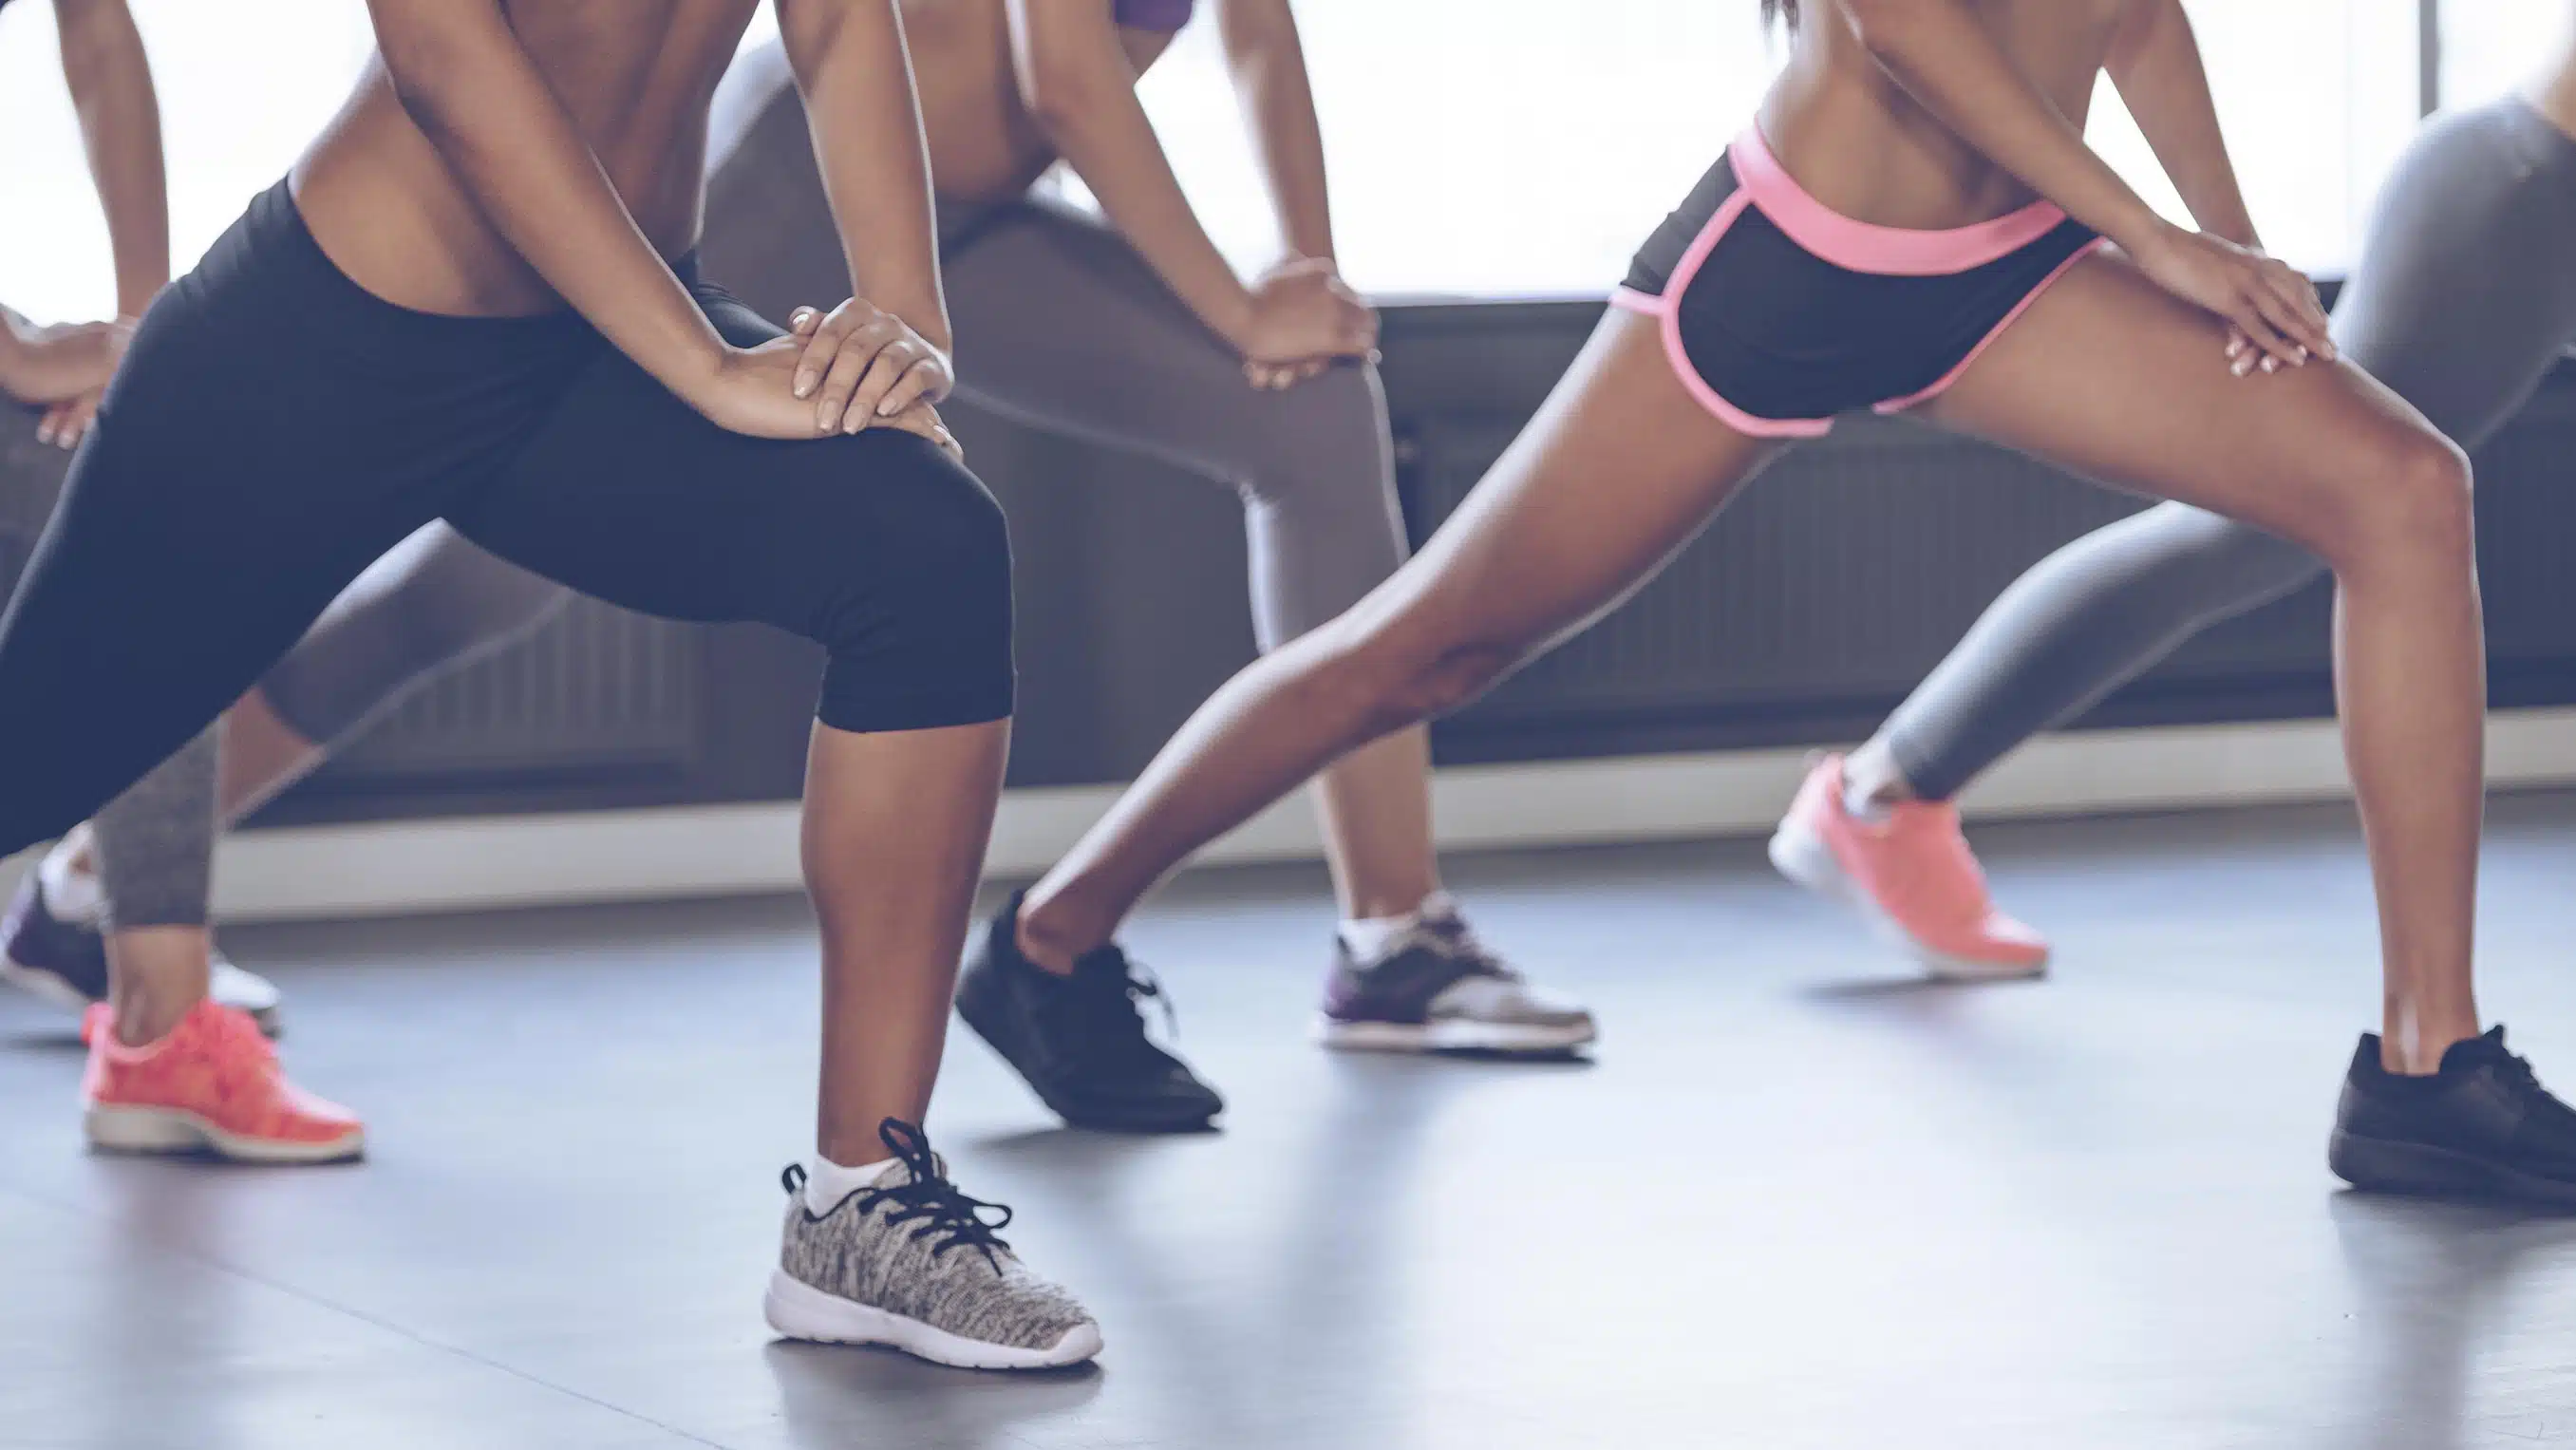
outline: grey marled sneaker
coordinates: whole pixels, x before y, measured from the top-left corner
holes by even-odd
[[[1592,1045],[1599,1034],[1590,1010],[1539,990],[1482,944],[1454,911],[1428,912],[1372,961],[1360,962],[1338,938],[1316,1031],[1321,1043],[1339,1049],[1402,1052],[1477,1052],[1525,1055],[1562,1055]]]
[[[954,1186],[918,1127],[888,1118],[879,1134],[898,1162],[819,1216],[811,1211],[804,1190],[805,1170],[792,1164],[782,1176],[790,1195],[780,1260],[765,1299],[766,1322],[783,1337],[829,1343],[886,1345],[939,1364],[972,1369],[1037,1369],[1076,1365],[1097,1356],[1103,1346],[1099,1326],[1068,1293],[1027,1270],[995,1232],[1009,1222],[1009,1209],[968,1198]],[[984,1209],[998,1209],[999,1221],[985,1221]]]

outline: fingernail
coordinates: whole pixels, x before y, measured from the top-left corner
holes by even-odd
[[[2231,367],[2231,373],[2239,378],[2245,376],[2251,371],[2252,363],[2252,358],[2239,358]]]
[[[2244,339],[2230,339],[2226,348],[2226,356],[2232,359],[2238,356],[2245,346]]]
[[[2279,365],[2279,360],[2276,356],[2266,355],[2262,360],[2262,369],[2267,373],[2277,372]]]
[[[877,416],[881,418],[894,417],[900,410],[890,397],[878,405],[875,411]]]
[[[2304,366],[2309,360],[2311,355],[2308,349],[2301,347],[2296,352],[2295,361],[2297,365]]]

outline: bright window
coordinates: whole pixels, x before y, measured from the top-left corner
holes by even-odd
[[[182,271],[232,223],[250,197],[276,181],[340,105],[373,48],[365,8],[350,0],[130,0],[152,61],[160,99],[171,200],[174,262]],[[39,320],[96,317],[113,311],[115,296],[107,236],[87,171],[75,118],[64,90],[50,4],[17,3],[0,10],[0,209],[0,300]]]
[[[2569,28],[2571,7],[2567,0],[2442,0],[2440,85],[2444,107],[2471,105],[2490,100],[2527,81],[2556,54]]]
[[[1310,0],[1298,10],[1323,117],[1345,269],[1378,294],[1598,295],[1624,273],[1629,255],[1749,118],[1782,50],[1759,32],[1755,0],[1586,0],[1580,25],[1564,0]],[[2252,210],[2272,249],[2306,267],[2345,265],[2378,179],[2416,122],[2415,0],[2193,0],[2190,5]],[[1199,23],[1145,82],[1147,104],[1211,230],[1240,265],[1265,261],[1275,234],[1218,60],[1213,25]],[[2092,138],[2134,182],[2178,218],[2182,208],[2106,84]]]
[[[1305,0],[1299,10],[1323,114],[1345,264],[1358,283],[1382,295],[1598,296],[1624,272],[1629,254],[1747,119],[1781,52],[1759,29],[1752,0]],[[2191,0],[2235,155],[2258,221],[2276,252],[2320,271],[2344,266],[2377,181],[2412,129],[2416,107],[2416,0]],[[342,100],[370,48],[364,10],[355,0],[132,0],[156,62],[170,152],[176,253],[183,266],[229,224],[249,195],[276,179]],[[11,224],[0,227],[0,298],[42,319],[98,314],[113,303],[108,255],[55,58],[49,5],[22,2],[0,10],[0,180]],[[1145,84],[1146,103],[1219,244],[1246,267],[1267,261],[1273,227],[1217,52],[1214,25],[1203,15]],[[2565,0],[2446,0],[2443,81],[2454,99],[2493,93],[2531,63],[2569,10]],[[2159,203],[2180,214],[2141,140],[2107,89],[2095,115],[2094,142]]]

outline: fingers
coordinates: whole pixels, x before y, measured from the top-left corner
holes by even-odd
[[[2246,335],[2250,345],[2235,356],[2230,370],[2237,376],[2245,376],[2259,368],[2267,373],[2285,366],[2298,366],[2305,361],[2305,351],[2282,333],[2253,298],[2241,298],[2227,320]]]
[[[2294,325],[2286,329],[2291,337],[2316,356],[2331,360],[2337,355],[2329,330],[2329,318],[2310,279],[2292,269],[2276,263],[2265,269],[2272,293],[2287,311]]]
[[[936,356],[925,356],[905,370],[875,409],[880,416],[897,416],[918,404],[940,402],[946,394],[946,370]]]
[[[887,404],[897,382],[924,359],[924,350],[908,338],[899,336],[877,351],[852,394],[846,409],[842,426],[844,432],[857,433],[872,420],[890,416],[900,410]]]
[[[796,326],[797,319],[791,319],[793,334],[808,339],[792,384],[796,397],[811,397],[827,378],[844,350],[877,329],[880,347],[884,336],[891,336],[882,327],[892,319],[866,302],[853,298],[821,317]],[[827,418],[818,404],[818,428],[828,432],[840,422],[837,408]],[[800,316],[809,309],[800,309]]]
[[[962,446],[933,409],[927,405],[917,404],[892,416],[872,420],[870,426],[908,432],[931,441],[961,464],[964,456]]]
[[[880,313],[876,318],[847,332],[839,341],[828,368],[813,391],[818,431],[856,431],[865,426],[876,400],[893,381],[889,374],[862,406],[852,407],[881,354],[905,334],[900,321]],[[818,336],[833,329],[829,318],[818,331]]]
[[[75,449],[90,430],[101,395],[93,393],[59,403],[50,408],[40,422],[37,432],[38,441],[68,451]]]
[[[1248,361],[1243,368],[1247,382],[1256,389],[1264,391],[1284,391],[1320,376],[1342,359],[1337,354],[1289,362]],[[1367,356],[1374,363],[1376,356],[1372,353]]]

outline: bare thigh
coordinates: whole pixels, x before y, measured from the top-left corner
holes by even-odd
[[[1729,428],[1693,399],[1673,373],[1654,321],[1613,309],[1536,416],[1420,554],[1353,610],[1349,623],[1382,640],[1439,653],[1484,649],[1519,657],[1577,630],[1648,581],[1780,447]]]
[[[2122,255],[2111,252],[2080,262],[1983,353],[1954,387],[1920,412],[1943,426],[2021,449],[2106,484],[2219,512],[2334,557],[2338,524],[2351,514],[2357,491],[2387,476],[2390,460],[2438,446],[2439,436],[2414,408],[2353,364],[2316,362],[2277,374],[2231,375],[2220,320],[2162,291]]]

